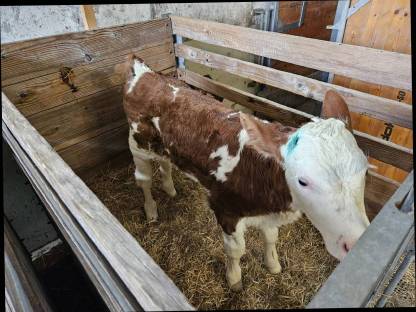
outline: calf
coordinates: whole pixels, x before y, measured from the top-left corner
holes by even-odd
[[[364,193],[365,175],[368,168],[367,158],[359,148],[351,132],[351,121],[347,106],[344,101],[337,93],[329,91],[324,98],[322,118],[317,118],[297,129],[274,122],[270,123],[228,108],[213,98],[193,89],[176,79],[165,77],[153,72],[137,57],[131,56],[124,66],[126,82],[124,90],[124,107],[130,127],[129,144],[136,165],[135,178],[138,186],[142,188],[145,198],[144,209],[148,220],[156,220],[158,216],[156,204],[151,194],[152,174],[151,159],[160,162],[163,189],[172,197],[176,194],[171,175],[171,161],[187,174],[190,178],[201,183],[208,191],[208,200],[223,231],[224,246],[227,257],[226,277],[229,285],[234,291],[242,288],[239,260],[245,251],[244,233],[247,227],[254,226],[262,232],[265,245],[265,265],[271,273],[281,272],[275,245],[279,227],[295,221],[304,213],[323,236],[327,250],[338,259],[342,259],[364,231],[369,224],[364,205]]]

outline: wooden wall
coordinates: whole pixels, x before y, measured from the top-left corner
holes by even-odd
[[[1,53],[2,57],[1,75],[2,83],[2,90],[31,123],[38,130],[69,165],[80,175],[100,164],[114,158],[118,155],[127,150],[128,127],[122,106],[122,79],[114,70],[115,65],[123,62],[128,54],[133,52],[143,58],[152,69],[166,74],[175,70],[175,61],[171,25],[169,18],[108,28],[42,38],[2,45]]]
[[[364,6],[352,16],[347,21],[343,42],[348,44],[357,45],[397,52],[411,54],[411,47],[410,0],[370,0],[370,2]],[[385,132],[389,133],[391,131],[390,141],[409,148],[413,148],[413,134],[412,130],[394,125],[392,131],[386,128],[391,127],[383,121],[353,113],[353,127],[358,130],[380,138],[382,137]],[[400,101],[411,105],[412,101],[412,95],[411,91],[367,83],[354,79],[338,76],[334,76],[333,83],[361,91],[391,99]],[[378,166],[377,172],[383,175],[396,180],[402,182],[407,174],[407,172],[376,160],[370,158],[372,164]],[[357,2],[357,0],[352,0],[351,5]]]

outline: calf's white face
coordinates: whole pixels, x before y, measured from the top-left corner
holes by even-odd
[[[351,131],[350,117],[347,105],[340,95],[331,91],[325,95],[321,117],[329,119],[317,119],[299,128],[289,139],[286,145],[281,148],[281,153],[284,160],[285,175],[293,200],[293,207],[302,211],[319,231],[323,237],[328,252],[341,261],[365,230],[369,223],[364,204],[365,175],[369,165],[367,159],[362,151],[358,146]]]
[[[304,212],[309,219],[322,235],[329,253],[341,260],[358,239],[370,223],[365,212],[364,199],[365,177],[368,166],[367,159],[359,147],[350,131],[346,129],[342,121],[333,118],[309,123],[299,129],[282,149],[282,153],[284,158],[285,174],[288,185],[291,192],[294,207]]]

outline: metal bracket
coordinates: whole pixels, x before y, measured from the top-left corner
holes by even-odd
[[[184,58],[182,57],[177,57],[177,67],[180,69],[185,69],[185,67]],[[175,43],[177,44],[181,44],[183,43],[183,39],[182,36],[178,35],[175,35]]]
[[[370,1],[368,0],[360,0],[352,6],[348,11],[348,13],[347,18],[348,18],[354,14],[365,5]]]

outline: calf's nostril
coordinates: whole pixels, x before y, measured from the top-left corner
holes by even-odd
[[[350,248],[347,243],[344,242],[342,246],[343,246],[344,251],[348,253],[350,249]]]

